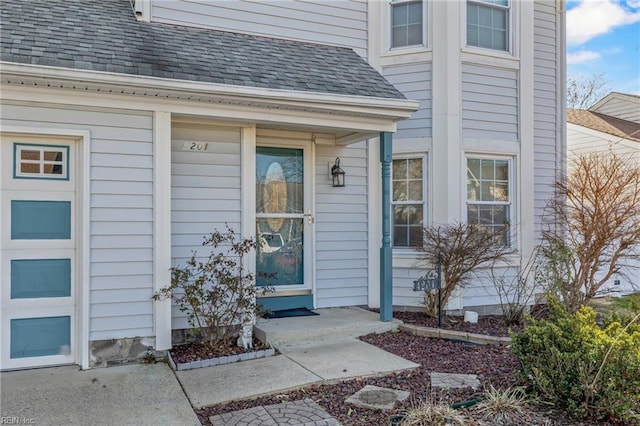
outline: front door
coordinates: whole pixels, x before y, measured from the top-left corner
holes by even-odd
[[[260,300],[267,310],[271,311],[304,307],[313,308],[312,286],[311,231],[313,221],[310,192],[308,188],[310,168],[309,150],[304,147],[275,147],[257,146],[256,151],[256,232],[258,244],[256,258],[257,286],[273,286],[277,291]]]
[[[7,137],[2,138],[0,147],[1,183],[0,197],[1,201],[0,262],[1,298],[0,306],[1,340],[0,369],[8,369],[73,363],[75,359],[75,306],[76,234],[74,225],[76,221],[76,202],[75,145],[73,141],[34,137]]]

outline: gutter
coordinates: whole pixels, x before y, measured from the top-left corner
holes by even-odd
[[[262,88],[183,80],[96,71],[81,70],[6,62],[0,62],[0,74],[4,80],[37,79],[47,80],[47,86],[55,88],[53,82],[66,83],[80,83],[106,86],[124,93],[139,90],[154,90],[170,93],[178,93],[187,97],[208,96],[218,98],[221,102],[250,103],[254,106],[257,100],[261,105],[295,109],[312,108],[317,110],[335,113],[340,112],[366,116],[375,116],[395,121],[408,118],[420,107],[420,101],[334,94],[288,90]]]

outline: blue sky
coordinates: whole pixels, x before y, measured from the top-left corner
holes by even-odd
[[[568,0],[567,5],[567,75],[575,77],[582,75],[587,77],[602,73],[611,90],[625,93],[640,94],[640,0]]]

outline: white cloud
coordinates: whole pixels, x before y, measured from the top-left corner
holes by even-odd
[[[640,11],[625,8],[621,2],[612,0],[579,0],[578,5],[567,11],[567,44],[572,45],[581,44],[599,35],[607,33],[617,27],[632,24],[640,22]],[[637,0],[631,0],[627,2],[627,6],[636,7],[640,2]]]
[[[576,52],[567,54],[567,63],[571,65],[572,64],[577,64],[597,59],[601,57],[599,53],[592,51],[587,51],[583,50],[583,51]]]

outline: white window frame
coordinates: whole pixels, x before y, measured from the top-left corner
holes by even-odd
[[[421,245],[416,247],[410,246],[397,246],[393,243],[395,239],[394,234],[395,223],[394,206],[399,205],[422,205],[422,229],[428,224],[428,179],[428,159],[426,154],[406,154],[404,155],[394,155],[392,159],[391,182],[392,180],[391,191],[391,241],[393,250],[396,251],[413,252],[418,251]],[[422,198],[421,202],[416,200],[394,201],[393,192],[393,162],[397,160],[411,160],[414,159],[418,159],[422,161]]]
[[[514,157],[509,156],[487,155],[481,155],[467,154],[464,160],[464,192],[464,216],[467,223],[469,223],[468,210],[470,205],[487,206],[508,206],[508,211],[507,218],[508,224],[506,247],[513,248],[517,248],[516,233],[516,228],[514,220],[516,217],[515,181]],[[508,201],[489,201],[469,200],[468,195],[468,184],[467,180],[469,160],[476,160],[505,161],[508,163]]]
[[[391,0],[387,9],[388,22],[387,29],[388,34],[387,41],[390,51],[405,50],[409,49],[422,48],[427,47],[427,29],[428,23],[427,2],[424,0]],[[393,10],[394,6],[406,4],[410,3],[421,3],[422,17],[422,27],[421,42],[417,44],[409,44],[401,46],[394,46],[393,41]]]
[[[508,0],[508,5],[506,6],[498,5],[486,0],[468,0],[465,2],[464,15],[464,46],[471,49],[481,49],[486,51],[510,54],[513,54],[513,49],[514,41],[512,36],[513,32],[514,14],[513,10],[514,8],[514,0]],[[506,10],[506,32],[505,37],[506,49],[501,49],[472,45],[468,43],[468,14],[467,9],[470,3],[472,4],[492,9]]]
[[[14,166],[14,175],[16,178],[31,179],[61,180],[69,180],[69,146],[63,145],[51,145],[14,142],[13,158]],[[40,152],[38,160],[23,160],[21,155],[23,151],[36,151]],[[22,172],[22,164],[39,164],[39,173]],[[60,165],[63,173],[59,174],[45,173],[44,169],[46,165]],[[44,160],[44,152],[57,152],[62,154],[62,160]]]

